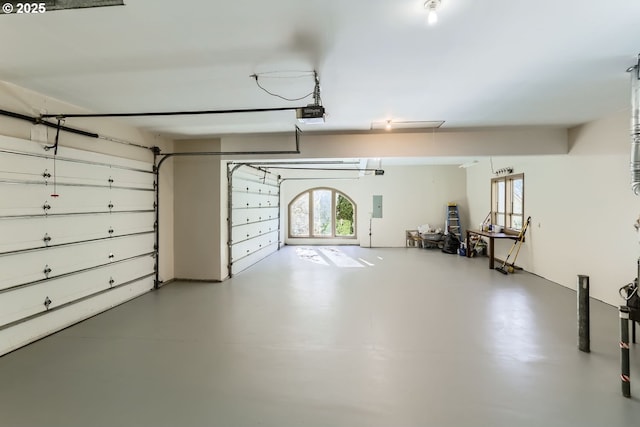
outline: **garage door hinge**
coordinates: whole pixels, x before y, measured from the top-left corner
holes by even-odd
[[[109,211],[111,212],[114,207],[113,203],[110,201],[108,205]]]
[[[50,274],[52,271],[52,269],[47,265],[45,265],[45,268],[43,272],[46,278],[48,279]]]
[[[113,236],[114,230],[111,226],[108,231],[108,233],[110,236],[111,238],[112,234]]]
[[[43,209],[45,213],[45,216],[48,212],[47,211],[51,209],[51,204],[50,206],[46,200],[45,202],[42,208],[43,208]]]
[[[114,281],[113,277],[110,277],[109,283],[110,287],[113,287],[114,282],[115,284],[115,279]]]
[[[51,174],[49,173],[47,169],[45,169],[42,175],[45,180],[45,184],[47,179],[51,178]]]
[[[108,178],[109,187],[111,188],[111,187],[114,182],[113,178],[111,177]]]
[[[108,257],[110,261],[113,261],[115,257],[116,256],[112,253],[110,253]]]
[[[50,236],[46,233],[45,234],[43,239],[45,246],[48,246],[51,240],[52,240]]]
[[[49,311],[49,307],[52,303],[52,301],[48,296],[45,298],[44,305],[47,311],[48,309]]]

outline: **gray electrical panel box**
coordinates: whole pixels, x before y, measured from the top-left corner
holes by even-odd
[[[382,195],[373,195],[373,201],[372,218],[382,218]]]

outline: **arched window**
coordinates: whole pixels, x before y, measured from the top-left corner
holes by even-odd
[[[300,193],[289,205],[289,237],[296,238],[356,238],[356,205],[349,197],[334,189],[328,188],[317,188]]]

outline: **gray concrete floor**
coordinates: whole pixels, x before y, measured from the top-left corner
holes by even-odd
[[[512,426],[640,426],[640,400],[623,398],[620,394],[617,309],[592,300],[592,354],[580,353],[576,345],[576,293],[525,272],[507,276],[488,270],[486,259],[469,259],[432,250],[340,247],[334,252],[314,248],[299,257],[300,248],[288,247],[224,283],[174,283],[10,354],[0,358],[0,426]],[[640,370],[639,344],[632,348],[632,380]],[[631,392],[640,397],[640,382],[634,382]]]

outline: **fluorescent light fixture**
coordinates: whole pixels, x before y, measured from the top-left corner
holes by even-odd
[[[372,122],[370,128],[372,130],[385,130],[387,131],[392,130],[417,129],[415,130],[425,129],[440,128],[444,123],[444,121],[404,121],[386,120],[384,121],[376,122]]]
[[[475,165],[479,164],[479,162],[478,160],[475,160],[459,165],[459,168],[465,168],[465,169],[469,167],[475,166]]]

